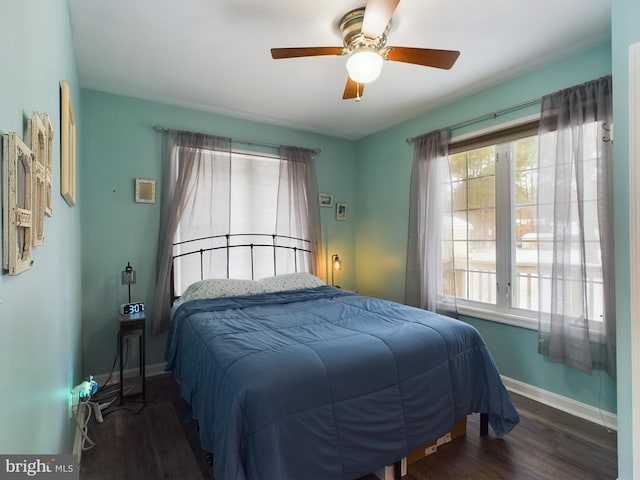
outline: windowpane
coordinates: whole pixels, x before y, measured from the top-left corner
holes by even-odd
[[[468,209],[489,208],[495,207],[495,176],[473,179],[468,180]]]
[[[512,306],[517,308],[536,311],[539,307],[538,303],[538,233],[536,223],[537,209],[536,205],[537,199],[537,135],[513,142],[512,150],[515,156],[514,189],[514,196],[515,204],[512,209],[511,224],[513,228],[513,237],[511,247],[513,253],[515,278],[512,282]]]
[[[469,269],[474,270],[496,273],[496,255],[495,242],[469,241],[468,246],[469,257],[468,261]]]
[[[461,181],[453,182],[451,187],[452,193],[452,205],[453,211],[467,211],[467,180]]]
[[[467,217],[468,238],[471,240],[491,240],[495,241],[495,220],[495,209],[484,209],[480,210],[469,210]]]
[[[272,247],[233,246],[254,243],[272,244],[272,238],[268,235],[262,241],[257,237],[246,237],[242,234],[271,234],[275,232],[280,181],[280,160],[274,157],[233,152],[230,160],[221,161],[214,151],[201,150],[200,154],[204,160],[190,188],[193,193],[180,221],[175,238],[175,242],[196,239],[202,239],[174,247],[174,254],[213,249],[199,254],[185,256],[175,262],[177,295],[192,282],[205,278],[222,278],[227,277],[241,279],[259,278],[274,275],[274,256]],[[277,258],[278,273],[287,272],[286,266],[291,260]],[[232,235],[228,252],[226,234]],[[222,235],[222,238],[210,239],[211,235]]]
[[[449,157],[450,174],[453,183],[459,180],[463,180],[467,178],[467,153],[460,153],[462,154],[453,155]]]
[[[490,146],[450,156],[450,165],[452,177],[451,191],[452,195],[453,219],[444,222],[445,228],[452,222],[451,229],[454,241],[453,250],[455,260],[455,294],[458,298],[495,304],[496,260],[495,167],[495,147]],[[450,278],[445,278],[444,285],[451,285]],[[453,296],[454,292],[445,292]]]
[[[495,273],[489,272],[481,272],[471,271],[468,275],[468,299],[474,301],[495,304],[496,302],[496,277]]]
[[[468,177],[473,178],[477,178],[487,176],[495,176],[495,147],[493,146],[483,148],[474,150],[468,152]]]

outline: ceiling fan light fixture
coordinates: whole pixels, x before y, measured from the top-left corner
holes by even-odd
[[[356,50],[351,54],[346,63],[346,67],[350,78],[355,82],[362,84],[368,83],[378,78],[381,72],[383,63],[383,58],[377,50],[370,48],[361,48]]]

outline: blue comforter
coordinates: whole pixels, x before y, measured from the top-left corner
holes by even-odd
[[[191,403],[193,415],[199,421],[201,446],[214,454],[214,475],[216,480],[243,479],[277,480],[357,478],[398,460],[410,452],[448,432],[455,422],[474,412],[488,413],[490,426],[498,436],[508,433],[520,420],[493,360],[479,333],[467,323],[397,303],[352,294],[327,286],[310,289],[241,297],[186,302],[175,311],[167,342],[166,357],[168,368],[179,379],[183,396]]]

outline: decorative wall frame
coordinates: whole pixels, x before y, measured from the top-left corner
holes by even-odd
[[[319,193],[319,203],[320,207],[333,207],[334,203],[334,199],[333,194],[329,193]]]
[[[156,203],[155,184],[155,180],[151,179],[144,179],[138,178],[135,182],[135,202],[140,203]]]
[[[9,271],[9,275],[16,275],[30,268],[32,264],[31,256],[32,240],[32,217],[33,165],[33,154],[27,145],[14,133],[3,134],[3,163],[2,167],[3,195],[3,268]]]
[[[43,121],[46,132],[46,141],[45,170],[45,183],[46,193],[45,214],[50,217],[53,215],[53,190],[52,186],[53,172],[53,159],[54,153],[53,149],[54,133],[53,127],[49,116],[46,112],[43,116]]]
[[[339,221],[346,221],[347,219],[347,204],[345,203],[336,203],[336,220]]]
[[[31,145],[31,150],[33,155],[32,176],[32,202],[32,244],[36,246],[45,244],[44,227],[44,221],[46,205],[46,172],[47,142],[47,133],[44,122],[41,117],[37,112],[33,112],[29,125],[29,129]]]
[[[63,80],[60,84],[61,90],[61,194],[69,206],[74,206],[76,202],[76,126],[69,86],[67,82]]]

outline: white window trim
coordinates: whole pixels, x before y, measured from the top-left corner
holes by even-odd
[[[502,307],[502,303],[498,298],[501,294],[500,290],[496,296],[497,302],[495,308],[486,308],[490,305],[466,300],[456,299],[458,311],[460,314],[534,330],[538,331],[538,315],[536,311],[521,311],[520,315],[515,313],[520,311],[515,308],[510,308],[506,312]],[[458,136],[452,136],[451,142],[457,142],[501,131],[516,126],[534,121],[539,119],[540,115],[536,113],[479,130],[475,130]],[[498,196],[512,195],[512,190],[508,188],[496,192],[496,202],[498,206],[503,203],[498,201]],[[503,235],[503,238],[497,238],[496,241],[502,245],[510,240]],[[496,278],[503,278],[510,273],[501,271],[496,273]],[[503,267],[508,269],[511,264],[511,259],[507,262],[503,262]],[[496,218],[498,213],[496,210]]]
[[[452,136],[450,142],[457,142],[493,133],[526,123],[540,119],[540,114],[538,113],[506,122],[483,129],[470,132],[456,136]]]
[[[539,330],[538,311],[521,310],[515,307],[505,307],[504,300],[500,301],[504,286],[500,286],[496,296],[496,305],[493,307],[489,304],[456,298],[456,306],[458,314],[483,320],[491,321],[537,331]],[[539,119],[540,114],[531,114],[531,115],[479,130],[472,131],[458,136],[452,136],[451,141],[457,142],[492,133]],[[503,203],[498,201],[500,195],[514,196],[511,187],[503,187],[496,191],[496,219],[498,215],[498,205]],[[593,341],[602,343],[604,339],[604,332],[600,329],[590,328],[590,335]],[[496,238],[497,245],[504,245],[504,242],[510,242],[510,236],[503,231],[503,238]],[[496,271],[496,279],[511,278],[511,274],[508,272]],[[508,262],[502,262],[503,269],[509,269],[512,263],[510,257]],[[497,251],[508,251],[511,257],[511,249]]]
[[[532,312],[531,316],[523,312],[518,315],[514,313],[515,309],[508,313],[484,308],[484,304],[477,304],[457,299],[457,308],[458,314],[479,319],[492,321],[537,331],[538,329],[538,323],[537,312]]]

